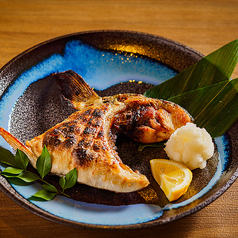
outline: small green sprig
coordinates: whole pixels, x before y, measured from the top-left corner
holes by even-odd
[[[138,149],[138,151],[142,151],[145,149],[143,148],[150,147],[155,147],[155,148],[159,147],[163,147],[165,143],[166,142],[156,142],[158,143],[148,144],[139,144]]]
[[[20,150],[17,149],[15,156],[9,151],[1,147],[0,148],[0,163],[8,166],[0,173],[0,174],[6,178],[11,181],[15,179],[22,181],[22,183],[27,184],[37,181],[42,181],[42,190],[40,190],[30,197],[29,200],[45,201],[49,201],[53,199],[57,195],[62,195],[67,197],[71,197],[65,193],[65,189],[71,188],[76,184],[77,180],[77,172],[76,167],[72,170],[63,177],[59,178],[59,184],[62,189],[58,189],[53,185],[44,180],[45,176],[50,173],[52,165],[51,157],[45,145],[41,154],[37,160],[36,164],[36,168],[39,175],[38,175],[27,170],[28,164],[29,164],[29,160],[26,154]]]

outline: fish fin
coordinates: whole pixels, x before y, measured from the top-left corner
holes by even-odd
[[[18,149],[25,153],[31,161],[35,161],[36,160],[36,156],[35,156],[30,148],[26,146],[10,133],[4,129],[0,127],[0,134],[10,146],[14,148],[15,150]]]
[[[80,75],[75,72],[71,70],[67,71],[53,74],[60,88],[62,93],[66,99],[70,100],[73,105],[75,106],[80,102],[85,102],[89,100],[95,100],[96,98],[100,98],[94,91],[84,80]]]

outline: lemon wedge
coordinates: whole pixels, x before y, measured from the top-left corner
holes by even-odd
[[[192,174],[191,170],[181,163],[175,161],[164,159],[154,159],[150,161],[150,163],[153,177],[160,186],[163,191],[170,202],[176,200],[182,196],[187,190],[192,180]]]

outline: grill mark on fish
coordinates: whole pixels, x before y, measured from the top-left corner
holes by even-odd
[[[88,121],[88,125],[95,126],[96,127],[101,126],[102,123],[101,120],[100,120],[96,118],[93,118],[93,117]]]
[[[92,116],[93,116],[98,118],[103,116],[103,110],[101,110],[97,108],[93,111]]]
[[[96,142],[93,144],[93,147],[94,151],[99,151],[100,149],[100,144]]]
[[[94,158],[95,157],[89,155],[91,154],[84,148],[80,147],[76,149],[74,149],[73,154],[74,155],[76,156],[76,165],[78,165],[82,166],[87,167]]]
[[[71,147],[76,143],[76,139],[75,136],[71,135],[72,136],[68,136],[70,137],[66,139],[64,143],[64,145],[66,148],[70,148]]]
[[[103,138],[104,136],[104,131],[102,130],[101,129],[98,133],[98,138]]]
[[[93,128],[86,127],[84,131],[83,132],[84,135],[90,134],[94,134],[95,133],[95,129]]]

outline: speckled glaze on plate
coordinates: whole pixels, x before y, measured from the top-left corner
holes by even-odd
[[[140,81],[154,84],[158,84],[170,78],[198,61],[203,56],[198,52],[176,42],[161,37],[143,33],[124,31],[93,31],[72,34],[47,41],[28,50],[19,55],[4,66],[0,71],[0,126],[8,130],[23,142],[43,132],[50,127],[61,120],[65,113],[60,113],[66,104],[52,94],[57,94],[51,81],[41,80],[48,77],[51,73],[72,69],[78,73],[93,87],[98,90],[103,90],[113,85],[130,80]],[[238,176],[237,143],[237,122],[224,136],[215,139],[217,149],[215,157],[208,163],[208,169],[201,173],[195,171],[195,181],[185,197],[173,203],[166,202],[161,205],[144,203],[116,206],[89,203],[58,196],[52,201],[46,203],[26,200],[40,188],[39,184],[35,183],[30,186],[22,186],[10,184],[6,179],[0,176],[0,189],[11,198],[25,208],[47,219],[64,224],[78,227],[97,228],[123,229],[149,227],[167,223],[195,212],[209,204],[225,192]],[[0,146],[11,150],[8,144],[0,137]],[[204,186],[199,181],[207,179]]]

